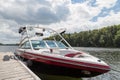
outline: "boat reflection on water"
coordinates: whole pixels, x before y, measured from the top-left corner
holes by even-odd
[[[71,77],[69,76],[70,77],[66,76],[61,76],[60,74],[61,70],[60,72],[59,69],[55,68],[53,69],[51,66],[47,65],[34,62],[34,65],[28,67],[33,71],[33,72],[41,78],[41,80],[83,80],[80,78]],[[69,73],[68,72],[68,74],[69,74]]]

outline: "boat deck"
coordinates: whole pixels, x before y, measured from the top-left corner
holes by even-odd
[[[5,52],[7,53],[0,52],[0,80],[42,80],[38,77],[28,68],[19,60],[15,59],[13,53],[11,52]]]

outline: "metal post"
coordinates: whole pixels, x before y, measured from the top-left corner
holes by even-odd
[[[26,33],[30,44],[31,50],[34,50],[32,44],[32,43],[29,36],[27,26],[26,24]]]

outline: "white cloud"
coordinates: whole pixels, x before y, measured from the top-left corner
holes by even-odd
[[[17,23],[22,24],[30,23],[33,24],[37,23],[44,24],[49,24],[54,22],[58,22],[63,19],[64,20],[69,12],[68,8],[62,4],[61,5],[57,5],[54,7],[52,6],[50,2],[42,0],[31,0],[27,1],[29,0],[24,1],[18,0],[8,0],[6,1],[2,0],[0,3],[0,4],[4,4],[5,5],[0,5],[1,9],[0,7],[0,16],[1,16],[6,19],[11,19],[16,21]],[[62,12],[59,12],[60,11]],[[60,17],[62,18],[59,18]]]
[[[101,17],[99,18],[98,16],[98,20],[99,21],[95,22],[90,21],[93,17],[99,15],[97,14],[101,13],[102,9],[106,7],[106,8],[110,8],[114,6],[116,4],[116,0],[109,0],[111,1],[106,0],[102,1],[104,0],[97,0],[95,4],[96,6],[94,7],[87,4],[92,0],[87,0],[87,1],[83,3],[79,3],[73,4],[70,3],[68,6],[70,10],[70,15],[65,22],[60,23],[65,25],[69,32],[73,32],[76,31],[78,32],[82,30],[96,29],[106,26],[110,25],[119,24],[120,22],[119,17],[118,19],[119,13],[115,14],[114,12],[112,15],[109,15],[105,17]],[[111,19],[114,18],[116,19]]]
[[[8,43],[8,39],[11,40],[10,43],[16,42],[18,38],[18,36],[17,31],[19,27],[16,27],[20,24],[41,24],[42,26],[54,28],[58,28],[63,27],[67,28],[67,32],[73,32],[77,31],[78,32],[84,30],[99,28],[110,25],[119,24],[120,22],[120,12],[116,13],[115,14],[112,10],[107,16],[103,17],[98,17],[98,18],[97,22],[94,22],[90,21],[93,17],[97,16],[102,10],[104,8],[108,8],[108,9],[112,7],[116,4],[116,0],[96,0],[96,2],[94,3],[96,6],[87,5],[93,0],[86,0],[86,1],[82,3],[77,3],[73,4],[72,5],[71,0],[0,0],[0,38],[1,36],[0,42]]]
[[[115,4],[117,0],[96,0],[96,6],[97,4],[99,8],[103,8],[104,7],[109,8],[115,5]]]
[[[14,22],[5,20],[0,20],[0,35],[1,39],[0,37],[0,42],[5,43],[15,43],[19,40],[18,39],[19,34],[17,33],[16,29],[18,29],[16,26],[16,24]],[[9,23],[10,23],[10,24],[9,25]]]
[[[120,12],[119,12],[115,14],[114,11],[111,11],[109,15],[103,18],[102,17],[98,18],[98,23],[101,24],[101,27],[110,26],[111,25],[120,24]]]

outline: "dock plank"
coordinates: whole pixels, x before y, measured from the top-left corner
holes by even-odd
[[[18,59],[14,59],[13,56],[14,56],[13,53],[9,52],[5,53],[1,53],[0,51],[0,80],[42,80],[38,77],[28,68],[19,60]]]
[[[27,80],[34,80],[34,78],[33,78],[29,75],[24,75],[26,76],[21,76],[13,78],[7,79],[4,80],[24,80],[22,79]]]

